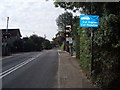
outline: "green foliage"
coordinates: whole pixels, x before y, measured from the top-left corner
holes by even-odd
[[[26,41],[25,42],[23,45],[24,49],[23,51],[34,51],[35,50],[35,46],[34,42],[30,39],[29,39]]]
[[[61,50],[64,50],[64,41],[63,43],[60,47]]]
[[[91,55],[89,49],[90,51],[90,40],[87,35],[86,33],[88,32],[85,32],[89,29],[84,28],[80,28],[80,64],[83,69],[86,70],[87,74],[90,75],[91,63]]]
[[[16,52],[14,51],[21,52],[23,50],[20,48],[24,48],[22,47],[23,45],[23,43],[21,39],[19,39],[15,41],[11,47],[11,52]]]
[[[64,36],[65,32],[65,29],[66,25],[72,25],[73,18],[73,14],[68,12],[66,12],[58,16],[58,18],[56,20],[57,25],[59,30],[62,30],[57,33],[55,38],[53,38],[53,42],[54,46],[59,46],[60,48],[63,44],[65,40],[65,34]]]
[[[77,18],[78,17],[74,18],[75,19],[77,19],[74,25],[73,26],[73,30],[72,31],[75,43],[75,46],[76,58],[78,58],[79,60],[80,56],[80,37],[79,33],[80,35],[79,30],[79,22]]]
[[[60,46],[64,43],[62,42],[65,41],[64,32],[63,31],[59,31],[56,35],[55,39],[54,37],[53,40],[53,45],[56,46]]]
[[[116,70],[118,67],[119,63],[118,59],[120,59],[118,52],[119,53],[120,53],[120,49],[119,44],[120,40],[120,36],[119,33],[120,35],[119,27],[120,29],[119,22],[119,18],[118,20],[119,16],[118,15],[110,14],[108,15],[106,15],[102,17],[100,21],[101,21],[100,24],[101,22],[99,29],[97,30],[99,31],[94,33],[94,45],[95,43],[94,47],[96,47],[96,50],[94,50],[94,60],[96,69],[94,70],[95,72],[96,81],[97,85],[98,83],[103,87],[110,87],[112,84],[112,87],[116,87],[117,86],[117,82],[115,86],[113,85],[115,82],[113,84],[113,81],[115,81],[119,74]],[[116,80],[119,82],[120,79]],[[100,81],[98,80],[101,79]],[[100,77],[102,78],[99,78]]]
[[[66,24],[67,25],[71,25],[72,24],[72,20],[73,16],[72,13],[66,12],[58,16],[58,18],[56,20],[57,25],[59,29],[65,31]]]
[[[66,10],[70,10],[74,12],[77,11],[79,11],[84,14],[92,14],[99,15],[100,17],[100,23],[99,28],[91,28],[92,29],[94,38],[93,39],[93,58],[92,58],[91,57],[91,51],[90,44],[91,42],[90,28],[84,28],[80,28],[80,60],[81,65],[85,70],[89,72],[90,70],[91,64],[90,66],[91,60],[91,59],[95,62],[91,63],[94,65],[94,68],[92,72],[90,72],[94,75],[90,78],[92,78],[95,84],[99,85],[104,88],[117,88],[119,87],[120,79],[119,67],[120,63],[120,29],[120,2],[103,2],[99,3],[93,2],[95,3],[77,2],[55,2],[55,6],[58,7],[64,8]],[[77,23],[74,24],[75,28],[77,29]],[[78,45],[79,40],[79,39],[76,39],[76,41]],[[77,45],[75,46],[78,48]]]
[[[103,88],[110,87],[118,87],[118,83],[120,82],[119,76],[119,72],[117,70],[119,65],[120,65],[119,61],[120,57],[119,55],[120,51],[119,43],[120,39],[120,29],[119,31],[120,25],[120,21],[119,19],[120,15],[118,13],[119,9],[117,12],[116,8],[118,8],[119,5],[116,3],[104,3],[104,7],[107,7],[104,10],[105,12],[101,18],[100,19],[100,26],[97,30],[99,31],[94,31],[94,40],[93,38],[94,45],[94,49],[95,49],[93,53],[94,55],[94,67],[95,65],[94,71],[94,75],[95,83],[103,87]],[[110,10],[111,6],[112,6],[113,6],[111,10]],[[112,5],[110,6],[108,5]],[[114,11],[115,9],[116,11]]]
[[[49,40],[45,40],[43,41],[41,47],[42,45],[43,49],[47,49],[47,50],[52,48],[52,45],[50,41]]]
[[[52,45],[50,41],[42,37],[35,35],[30,35],[32,36],[21,39],[17,40],[13,43],[12,52],[23,52],[36,51],[40,51],[44,49],[51,49],[52,47]]]

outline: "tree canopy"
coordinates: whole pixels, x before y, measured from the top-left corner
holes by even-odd
[[[24,51],[22,52],[28,51],[26,52],[31,51],[40,51],[44,49],[51,49],[52,47],[52,45],[50,41],[44,38],[34,34],[29,37],[24,37],[23,39],[19,39],[14,42],[12,48],[12,52],[21,52]]]
[[[78,11],[82,14],[93,15],[99,15],[100,17],[100,24],[98,28],[81,28],[78,26],[79,24],[78,22],[74,22],[73,25],[74,33],[77,29],[79,31],[80,37],[78,38],[77,34],[75,34],[75,37],[77,37],[75,40],[76,41],[76,45],[80,45],[80,53],[78,50],[78,54],[80,54],[80,63],[83,68],[89,73],[90,68],[92,65],[90,64],[93,64],[94,68],[90,73],[92,73],[94,76],[91,77],[94,84],[99,85],[102,87],[106,88],[110,87],[109,88],[119,87],[120,79],[120,73],[118,72],[120,63],[120,54],[119,56],[120,50],[120,18],[120,2],[97,2],[54,2],[55,6],[56,7],[60,7],[65,9],[66,10],[70,10],[74,12]],[[91,46],[91,32],[90,30],[94,31],[93,32],[93,41]],[[94,61],[95,62],[90,62],[90,59]],[[91,50],[92,48],[91,47],[95,48],[92,50]],[[79,19],[75,21],[79,21]]]
[[[57,22],[58,29],[65,31],[65,26],[67,25],[71,25],[72,24],[73,14],[69,12],[66,12],[58,16],[57,20],[56,18],[56,24]]]

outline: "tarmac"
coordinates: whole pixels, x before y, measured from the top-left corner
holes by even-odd
[[[88,80],[86,75],[84,74],[86,73],[83,73],[81,68],[80,67],[78,60],[77,58],[76,60],[75,56],[72,57],[68,52],[59,50],[58,52],[59,58],[58,74],[59,82],[58,81],[59,85],[59,88],[97,88],[96,86],[92,85],[93,84],[89,81],[91,80]]]
[[[58,65],[58,78],[57,76],[58,80],[58,88],[80,88],[80,90],[85,88],[86,90],[86,88],[90,90],[99,90],[99,88],[91,83],[91,81],[87,78],[86,74],[80,67],[79,61],[80,60],[76,59],[75,55],[73,56],[71,56],[68,52],[60,50],[58,52],[58,60],[59,58]],[[2,57],[4,58],[8,58],[13,56],[8,56],[10,57]]]

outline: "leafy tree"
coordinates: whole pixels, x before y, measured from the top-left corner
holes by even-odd
[[[34,42],[30,39],[28,39],[24,44],[24,51],[28,52],[33,51],[34,51]]]
[[[100,24],[98,28],[87,28],[80,29],[80,46],[82,50],[80,54],[85,56],[80,56],[80,60],[82,57],[82,65],[84,64],[84,68],[85,67],[87,67],[89,63],[87,64],[85,59],[86,59],[86,57],[91,55],[92,54],[85,52],[87,51],[92,53],[91,50],[91,48],[87,48],[90,46],[87,46],[86,48],[82,45],[90,45],[90,41],[83,41],[87,38],[91,40],[90,30],[92,29],[94,37],[93,40],[93,58],[92,58],[94,62],[94,68],[92,72],[93,74],[94,72],[94,77],[91,77],[94,79],[94,83],[98,84],[96,85],[100,85],[103,87],[119,87],[120,79],[120,73],[118,72],[120,63],[119,58],[120,60],[119,52],[120,54],[120,29],[119,31],[120,25],[120,2],[116,2],[112,3],[108,2],[100,2],[102,3],[90,2],[54,2],[55,6],[58,7],[64,8],[66,10],[70,10],[74,12],[78,11],[84,14],[100,15]],[[82,33],[83,29],[84,29],[84,34]],[[77,30],[77,27],[76,28]]]
[[[16,40],[13,44],[12,51],[15,52],[21,52],[24,51],[22,52],[26,51],[24,52],[36,51],[40,51],[44,49],[51,49],[52,47],[52,46],[49,40],[46,39],[42,37],[38,36],[34,34],[35,35],[30,35],[32,36],[28,37],[18,40]]]
[[[65,42],[64,32],[60,31],[62,32],[59,32],[57,33],[55,38],[53,38],[53,42],[54,46],[61,46],[63,42],[64,40]]]
[[[57,25],[59,29],[65,31],[66,24],[67,25],[72,25],[72,21],[73,17],[72,13],[66,12],[58,16],[58,18],[56,20]]]
[[[42,44],[43,49],[47,49],[47,50],[52,48],[52,45],[50,41],[48,40],[44,40]]]
[[[65,45],[66,47],[67,49],[68,47],[69,46],[64,44],[66,43],[64,42],[65,40],[65,33],[66,27],[67,25],[71,25],[72,27],[73,19],[73,14],[69,12],[66,12],[58,16],[58,19],[57,17],[56,21],[58,28],[62,31],[60,31],[57,33],[55,38],[53,38],[54,44],[60,46],[64,47],[62,48],[65,49]]]
[[[30,35],[30,41],[31,39],[34,44],[34,50],[37,51],[41,51],[43,49],[42,44],[45,40],[45,39],[36,35],[32,35],[31,37]]]
[[[11,52],[21,52],[23,49],[23,44],[22,39],[19,39],[14,42],[13,43],[13,44],[11,48]]]
[[[73,24],[72,33],[73,35],[72,36],[75,42],[75,46],[76,58],[78,58],[79,60],[80,56],[80,35],[79,28],[80,30],[79,25],[79,17],[75,16],[77,17],[74,17],[73,21],[74,23]]]

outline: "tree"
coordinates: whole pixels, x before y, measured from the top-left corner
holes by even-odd
[[[12,52],[21,52],[23,49],[23,44],[22,39],[17,39],[19,40],[14,41],[12,46],[11,49]]]
[[[35,35],[30,36],[30,40],[34,43],[34,47],[33,45],[34,48],[34,51],[39,51],[43,50],[42,43],[46,40],[42,37],[40,37],[34,34]]]
[[[43,49],[47,49],[47,50],[52,48],[52,45],[50,41],[48,40],[44,40],[42,44]]]
[[[25,37],[22,39],[17,40],[13,43],[13,47],[11,48],[13,52],[23,52],[21,51],[25,52],[36,51],[40,51],[44,49],[51,49],[52,47],[52,45],[50,41],[44,38],[34,34],[29,37]]]
[[[71,25],[72,23],[73,16],[72,13],[66,12],[58,16],[58,18],[56,20],[57,25],[59,29],[65,31],[66,24],[67,25]]]
[[[57,33],[55,38],[53,38],[53,42],[54,46],[61,46],[63,42],[64,40],[65,42],[64,32],[62,31]]]
[[[101,87],[110,87],[114,88],[115,87],[119,87],[120,79],[120,73],[118,72],[120,63],[120,55],[119,57],[120,49],[120,29],[119,31],[120,25],[120,2],[100,2],[102,3],[90,2],[54,2],[55,6],[58,7],[64,8],[66,10],[70,10],[74,12],[78,11],[84,14],[99,15],[100,17],[100,24],[98,28],[92,28],[93,34],[94,35],[93,42],[93,53],[94,69],[92,72],[94,76],[92,78],[94,79],[94,83],[98,84],[96,85],[101,85]],[[85,47],[82,45],[90,45],[90,41],[89,40],[91,40],[90,32],[91,28],[83,28],[79,29],[81,33],[80,34],[80,41],[81,39],[80,45],[82,46],[80,50],[81,51],[81,55],[85,55],[84,56],[80,56],[80,60],[84,60],[82,64],[86,65],[83,67],[87,67],[90,63],[85,63],[88,62],[86,58],[92,54],[85,52],[87,51],[91,52],[91,48]],[[88,40],[86,40],[87,37]]]
[[[55,45],[61,46],[65,40],[65,36],[64,33],[65,35],[66,25],[72,25],[73,21],[73,14],[69,12],[66,12],[58,16],[58,19],[57,17],[56,21],[58,28],[62,31],[60,31],[57,33],[55,38],[53,38],[53,42],[55,46],[57,46]]]

